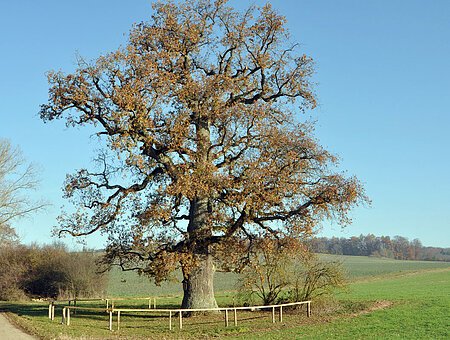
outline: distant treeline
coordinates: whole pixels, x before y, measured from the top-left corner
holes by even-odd
[[[450,262],[450,248],[428,247],[424,247],[419,239],[415,239],[411,241],[405,237],[399,236],[390,237],[384,236],[379,237],[372,234],[364,235],[359,236],[355,236],[348,238],[340,238],[334,237],[330,238],[324,237],[320,237],[312,238],[308,243],[309,249],[314,252],[319,253],[344,255],[367,256],[373,256],[382,257],[405,260],[416,260],[445,261]]]

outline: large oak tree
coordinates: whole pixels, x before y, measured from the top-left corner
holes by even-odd
[[[106,262],[153,276],[158,283],[179,267],[182,271],[184,295],[182,306],[186,308],[216,307],[213,289],[213,277],[216,265],[228,270],[237,270],[244,266],[254,240],[261,237],[301,237],[312,232],[317,223],[325,218],[334,218],[345,225],[349,209],[365,198],[360,183],[354,178],[347,178],[335,170],[336,158],[320,146],[312,136],[313,124],[301,123],[296,113],[316,107],[316,99],[311,87],[312,58],[299,54],[297,45],[290,43],[284,19],[268,5],[240,12],[228,7],[225,0],[176,2],[160,2],[153,5],[154,12],[149,22],[139,23],[132,28],[127,45],[90,63],[80,61],[75,73],[49,72],[49,102],[41,107],[40,116],[46,121],[64,117],[69,126],[95,125],[104,148],[97,159],[95,170],[82,169],[67,177],[64,194],[78,206],[75,213],[60,216],[59,232],[79,236],[100,232],[108,235]]]

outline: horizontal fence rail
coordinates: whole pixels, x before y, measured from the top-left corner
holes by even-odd
[[[118,301],[127,301],[131,300],[138,301],[142,300],[144,301],[148,301],[148,308],[157,308],[157,301],[156,297],[131,297],[129,298],[100,298],[78,299],[71,299],[66,301],[68,301],[68,305],[71,306],[71,305],[76,306],[78,301],[79,302],[85,302],[104,301],[106,304],[106,308],[114,308],[114,303]]]

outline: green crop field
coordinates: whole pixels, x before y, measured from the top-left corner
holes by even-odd
[[[331,261],[341,261],[348,275],[349,279],[353,281],[368,278],[375,276],[381,276],[393,274],[399,274],[423,270],[432,269],[446,268],[450,267],[450,263],[425,261],[406,261],[372,257],[355,256],[325,255],[321,253],[320,257],[324,260]],[[146,277],[140,276],[133,272],[123,272],[116,268],[110,272],[108,289],[106,295],[110,297],[153,296],[157,296],[178,295],[182,294],[181,279],[181,273],[177,274],[172,282],[165,282],[160,286],[156,286]],[[215,278],[215,289],[216,293],[235,290],[239,275],[231,273],[224,273],[218,272]]]
[[[296,338],[335,339],[342,338],[355,339],[450,339],[450,268],[438,270],[411,273],[385,279],[357,283],[352,285],[348,293],[339,295],[339,299],[343,302],[368,301],[381,301],[391,303],[389,307],[358,315],[347,315],[333,319],[327,323],[308,326],[292,327],[281,334],[269,332],[264,335],[268,339]]]
[[[244,339],[341,339],[450,339],[450,263],[400,261],[361,257],[346,257],[324,256],[328,259],[342,261],[352,281],[348,290],[338,293],[335,300],[320,304],[313,302],[313,317],[307,318],[304,311],[286,310],[283,322],[270,323],[270,312],[239,312],[239,326],[224,327],[223,315],[197,316],[185,320],[183,331],[176,328],[169,332],[167,315],[155,317],[137,313],[129,313],[122,316],[120,331],[109,332],[107,328],[108,323],[106,314],[81,312],[73,315],[71,325],[67,326],[61,324],[61,304],[57,308],[57,318],[52,323],[47,316],[47,306],[43,303],[0,303],[0,309],[11,311],[10,317],[27,330],[45,339],[68,339],[73,338],[106,339],[199,338],[222,337]],[[110,275],[110,283],[108,293],[112,296],[158,296],[158,306],[174,308],[180,303],[180,283],[172,283],[157,287],[144,278],[131,273],[112,271]],[[234,288],[238,275],[218,273],[216,279],[217,296],[219,305],[229,305],[233,303]],[[145,307],[148,301],[129,300],[131,301],[117,301],[117,305]],[[83,303],[87,306],[102,306],[105,302]]]
[[[375,276],[395,274],[399,274],[429,269],[450,268],[450,263],[443,262],[421,261],[398,260],[383,258],[360,256],[327,255],[321,253],[320,257],[324,260],[330,261],[335,260],[341,261],[347,271],[350,280],[358,280],[362,278],[368,278]]]
[[[107,296],[114,297],[148,296],[157,296],[178,295],[182,294],[181,273],[176,273],[173,281],[163,282],[161,286],[157,286],[147,277],[138,275],[134,272],[123,272],[116,268],[110,271]],[[239,277],[237,274],[231,273],[223,273],[219,272],[215,274],[215,291],[220,292],[234,290]]]

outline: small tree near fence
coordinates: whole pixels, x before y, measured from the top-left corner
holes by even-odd
[[[293,269],[291,277],[290,287],[288,291],[288,299],[292,301],[301,301],[310,300],[330,295],[335,290],[339,288],[344,288],[346,285],[345,271],[343,270],[342,263],[338,261],[322,261],[315,255],[312,254],[308,257],[304,257],[304,261],[295,261],[293,264]]]
[[[308,300],[327,295],[337,288],[345,287],[345,277],[342,264],[336,261],[328,262],[322,261],[315,255],[311,253],[296,239],[287,238],[273,239],[262,238],[254,242],[249,266],[244,269],[239,288],[239,294],[244,303],[252,303],[255,296],[260,299],[266,305],[274,304],[282,302],[291,302]]]
[[[290,277],[288,268],[290,264],[289,256],[286,256],[286,252],[291,253],[291,249],[287,238],[282,242],[276,242],[272,239],[261,238],[253,243],[253,251],[250,257],[249,264],[242,272],[243,276],[239,290],[245,302],[250,302],[255,295],[262,300],[265,305],[275,304],[282,291],[289,285]]]

